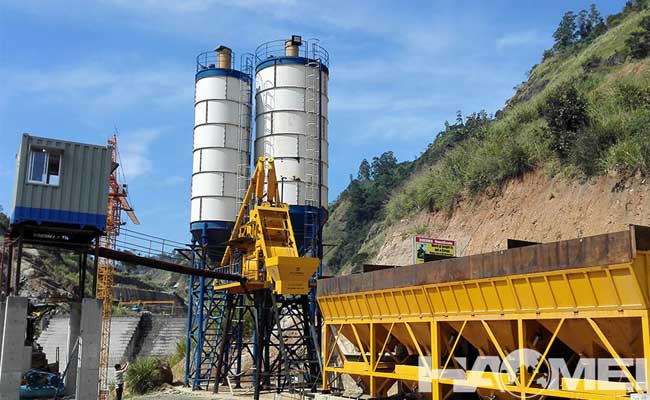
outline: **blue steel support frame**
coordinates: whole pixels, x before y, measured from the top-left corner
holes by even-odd
[[[194,390],[201,389],[207,389],[210,382],[211,367],[213,363],[211,357],[214,353],[212,343],[206,343],[206,333],[217,331],[213,325],[214,318],[210,318],[215,310],[214,293],[212,286],[212,279],[201,277],[190,277],[188,313],[186,357],[185,384]],[[192,255],[192,268],[207,269],[207,227],[203,226],[200,246],[194,245]]]
[[[192,334],[194,318],[194,306],[193,308],[194,300],[194,275],[189,275],[188,293],[188,301],[187,320],[186,343],[185,366],[185,373],[184,382],[185,386],[189,386],[189,383],[192,376],[190,358],[191,360],[192,338]],[[191,250],[192,248],[191,262],[193,268],[195,265],[195,249],[196,243],[192,241]]]

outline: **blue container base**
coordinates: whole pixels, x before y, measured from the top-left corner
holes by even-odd
[[[58,224],[75,225],[81,228],[88,227],[103,231],[106,227],[106,214],[94,214],[54,209],[50,209],[26,207],[19,206],[14,208],[11,214],[10,223],[13,225],[28,222],[33,222],[37,224],[50,223]]]

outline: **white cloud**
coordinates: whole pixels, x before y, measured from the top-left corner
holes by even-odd
[[[535,30],[529,30],[522,32],[515,32],[504,35],[497,39],[496,46],[500,49],[523,46],[536,46],[550,44],[550,39],[544,35]]]
[[[187,182],[187,178],[182,176],[174,175],[169,175],[171,176],[166,176],[161,182],[162,187],[163,186],[177,186],[179,185]]]
[[[152,155],[154,154],[152,148],[154,143],[161,135],[161,131],[154,129],[139,129],[118,136],[118,145],[121,167],[127,182],[130,179],[137,179],[141,177],[146,177],[152,175],[153,164]]]
[[[59,105],[63,104],[87,107],[92,111],[101,112],[108,110],[123,110],[145,102],[148,106],[165,107],[177,106],[181,104],[191,104],[193,89],[191,74],[179,67],[167,65],[159,65],[154,69],[146,67],[138,60],[131,60],[124,64],[117,65],[109,63],[92,63],[67,66],[52,67],[47,75],[22,69],[0,71],[5,78],[7,85],[2,93],[2,103],[6,105],[11,98],[29,97],[36,101]]]

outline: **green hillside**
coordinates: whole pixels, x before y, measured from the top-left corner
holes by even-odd
[[[604,174],[616,174],[623,181],[636,174],[650,175],[650,0],[629,1],[621,13],[602,18],[594,7],[564,14],[554,35],[555,45],[544,53],[541,62],[530,69],[527,80],[516,88],[516,92],[503,109],[492,115],[482,111],[463,116],[460,112],[453,124],[448,123],[416,161],[398,163],[389,151],[369,162],[364,160],[357,175],[331,208],[331,218],[324,230],[325,243],[337,245],[328,249],[327,266],[332,273],[346,268],[357,269],[377,251],[386,226],[422,211],[452,213],[460,200],[486,193],[497,195],[503,183],[538,168],[550,177],[560,175],[569,179],[585,180]]]

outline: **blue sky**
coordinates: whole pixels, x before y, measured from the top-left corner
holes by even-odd
[[[587,8],[592,1],[564,0],[369,1],[313,2],[294,0],[137,0],[68,1],[0,0],[0,205],[9,211],[14,174],[14,159],[21,132],[91,143],[104,143],[117,126],[123,163],[135,209],[143,224],[137,230],[187,242],[188,237],[195,55],[224,43],[238,53],[253,51],[262,42],[299,34],[306,38],[317,37],[330,54],[330,201],[343,191],[361,161],[391,149],[401,161],[417,157],[447,120],[454,121],[456,110],[496,112],[513,93],[513,87],[525,79],[525,74],[551,44],[553,32],[565,10]],[[604,16],[620,10],[625,0],[594,1]]]

